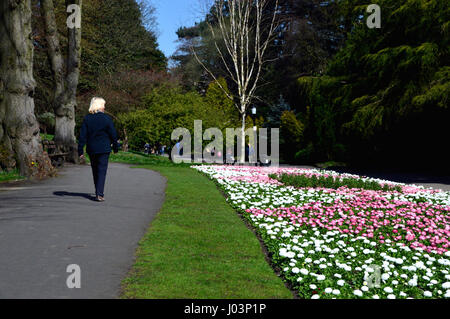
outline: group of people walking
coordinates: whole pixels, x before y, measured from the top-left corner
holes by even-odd
[[[158,145],[153,146],[152,147],[150,143],[146,143],[144,146],[144,153],[147,155],[151,154],[155,154],[159,155],[164,156],[167,148],[167,146],[165,145],[158,146]]]

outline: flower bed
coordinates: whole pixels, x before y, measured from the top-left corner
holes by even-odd
[[[450,298],[450,193],[416,186],[327,171],[287,168],[270,168],[223,166],[196,166],[194,168],[214,179],[224,191],[230,204],[247,218],[259,233],[269,251],[273,262],[282,272],[283,276],[302,298]],[[283,174],[323,177],[332,176],[336,179],[352,178],[392,186],[390,191],[349,188],[344,186],[337,189],[323,188],[296,188],[284,185],[270,177]]]

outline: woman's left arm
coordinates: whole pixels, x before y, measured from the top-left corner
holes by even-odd
[[[118,152],[118,141],[117,143],[118,137],[117,132],[114,126],[114,124],[112,120],[110,120],[110,123],[108,127],[108,133],[110,137],[113,147],[114,154]]]

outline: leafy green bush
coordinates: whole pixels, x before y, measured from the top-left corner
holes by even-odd
[[[238,124],[239,117],[233,105],[226,95],[215,82],[209,85],[208,91],[205,97],[195,92],[183,92],[180,87],[172,87],[166,86],[155,88],[143,98],[143,110],[125,113],[118,116],[119,120],[127,132],[129,137],[130,147],[135,150],[141,150],[147,141],[153,145],[159,144],[168,146],[172,145],[171,136],[174,129],[179,128],[186,128],[194,135],[194,120],[203,120],[203,129],[212,127],[216,127],[222,130],[228,127],[233,127]],[[226,89],[226,82],[223,80],[219,80],[222,86]]]
[[[304,128],[304,124],[298,120],[294,112],[292,111],[284,111],[281,116],[280,121],[280,132],[283,140],[282,151],[284,155],[286,160],[291,161],[293,160],[297,151],[300,147],[303,138]]]
[[[47,113],[43,113],[37,116],[37,119],[39,123],[44,130],[45,133],[49,133],[50,135],[53,131],[54,132],[56,121],[54,113],[46,112]]]

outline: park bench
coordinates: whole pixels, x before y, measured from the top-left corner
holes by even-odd
[[[59,152],[58,153],[56,145],[54,141],[45,140],[44,139],[42,143],[43,145],[44,151],[46,151],[50,159],[52,164],[54,167],[59,168],[63,167],[67,156],[69,155],[69,153]]]

